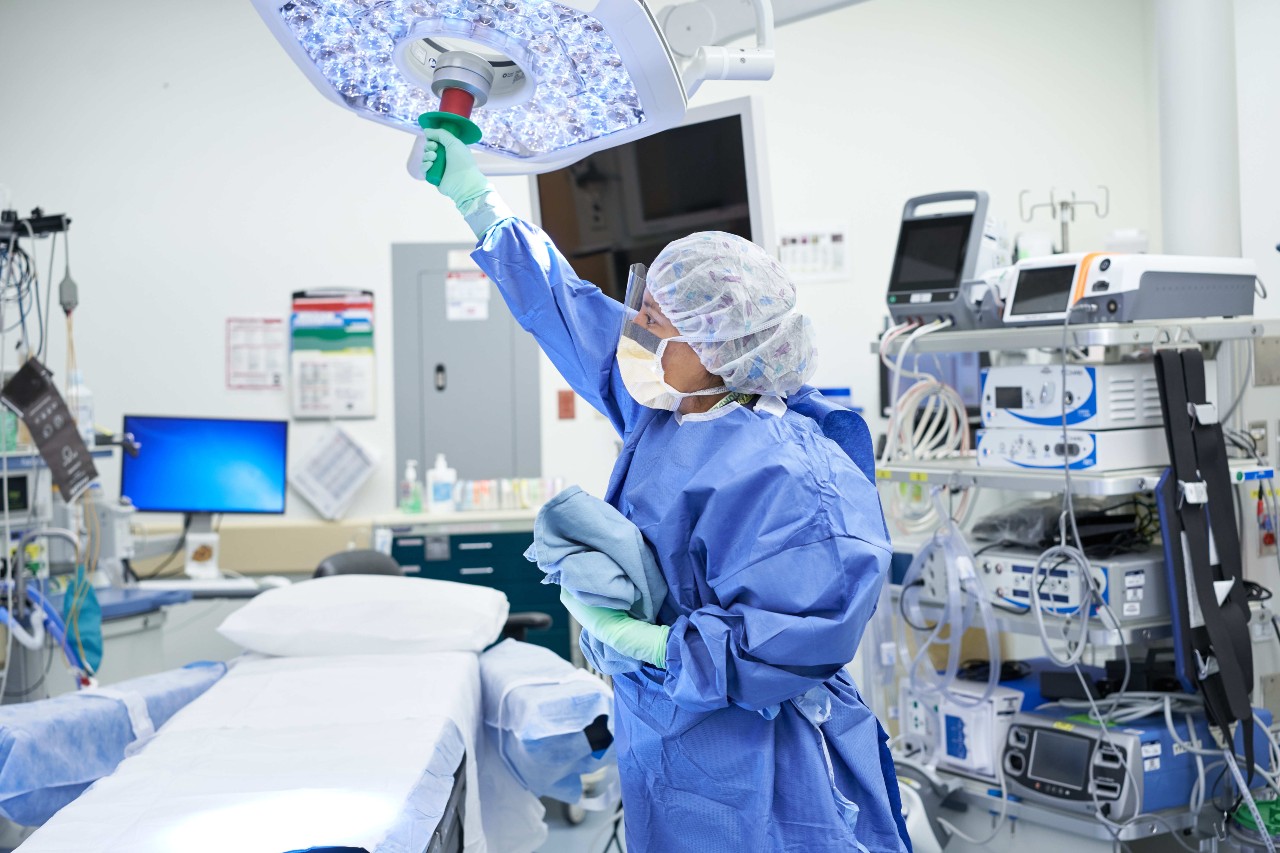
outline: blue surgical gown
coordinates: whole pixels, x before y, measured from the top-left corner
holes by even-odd
[[[504,219],[489,230],[472,256],[495,282],[520,326],[531,332],[571,387],[610,420],[625,440],[605,498],[640,528],[656,555],[669,589],[657,622],[671,626],[665,670],[651,667],[615,678],[616,732],[628,847],[634,853],[693,850],[703,853],[752,851],[897,853],[910,849],[885,734],[845,671],[877,602],[891,554],[877,492],[865,474],[806,417],[777,404],[769,411],[733,405],[704,415],[677,416],[635,404],[622,383],[614,359],[624,308],[592,285],[579,280],[543,231],[516,219]]]

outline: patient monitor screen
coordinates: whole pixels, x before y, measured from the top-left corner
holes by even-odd
[[[1042,730],[1035,732],[1028,774],[1032,779],[1061,785],[1078,790],[1084,789],[1091,754],[1086,743],[1073,736]]]
[[[138,455],[123,453],[121,492],[138,510],[191,513],[283,513],[285,509],[287,441],[287,421],[236,420],[126,416],[123,430],[133,436]]]
[[[1033,269],[1025,269],[1020,271],[1016,282],[1010,316],[1018,316],[1061,313],[1067,309],[1076,269],[1074,265]]]
[[[938,290],[953,290],[958,287],[966,259],[967,247],[973,222],[973,214],[962,214],[915,220],[903,220],[889,288],[889,293],[897,293]]]

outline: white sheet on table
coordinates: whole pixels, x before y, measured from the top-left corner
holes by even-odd
[[[467,852],[484,851],[475,765],[480,703],[478,661],[471,652],[421,655],[272,658],[243,661],[207,693],[174,717],[151,743],[48,822],[20,848],[25,853],[93,853],[112,851],[225,851],[275,853],[322,844],[364,847],[376,853],[420,852],[437,824],[463,750],[468,756]]]

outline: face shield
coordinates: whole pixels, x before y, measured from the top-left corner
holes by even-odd
[[[622,339],[628,339],[655,356],[660,355],[661,344],[663,339],[654,334],[637,321],[640,314],[643,310],[643,301],[647,286],[646,278],[647,270],[645,264],[634,264],[630,267],[624,303],[625,312],[621,335]]]
[[[684,397],[721,394],[727,392],[723,386],[688,392],[680,391],[667,384],[662,363],[662,356],[669,342],[687,340],[681,336],[661,338],[646,328],[638,321],[644,309],[644,298],[647,286],[646,267],[642,264],[634,264],[630,269],[624,303],[625,312],[617,350],[617,360],[622,380],[628,391],[637,402],[648,407],[675,411]]]

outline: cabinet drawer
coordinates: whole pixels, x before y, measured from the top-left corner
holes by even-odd
[[[523,554],[532,542],[532,533],[496,533],[492,534],[422,535],[404,535],[393,538],[391,556],[406,569],[406,574],[453,579],[449,569],[470,569],[469,575],[484,574],[508,574],[518,576],[529,571],[537,572],[536,566],[524,558]]]

